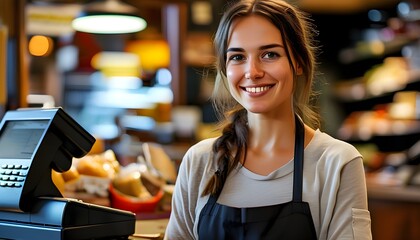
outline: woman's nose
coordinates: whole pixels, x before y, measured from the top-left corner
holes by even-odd
[[[248,68],[245,74],[245,78],[254,80],[260,78],[264,76],[264,72],[262,69],[260,64],[258,60],[256,60],[250,59],[248,63]]]

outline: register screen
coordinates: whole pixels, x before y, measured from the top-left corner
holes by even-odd
[[[49,120],[19,120],[17,121],[7,121],[0,134],[0,158],[25,159],[31,159],[34,151],[38,144],[44,132],[48,125]]]

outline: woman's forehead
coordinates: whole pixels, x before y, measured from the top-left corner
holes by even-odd
[[[229,31],[227,42],[228,46],[236,47],[240,47],[240,45],[250,45],[254,44],[258,45],[279,44],[283,45],[283,40],[279,30],[271,21],[266,18],[262,16],[256,15],[248,15],[250,16],[238,17],[233,20],[231,25]]]

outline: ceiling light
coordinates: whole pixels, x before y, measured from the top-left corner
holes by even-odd
[[[99,2],[95,2],[85,5],[82,16],[77,18],[72,21],[72,27],[76,30],[82,32],[105,34],[116,34],[137,32],[146,28],[147,24],[145,20],[136,15],[137,9],[134,7],[116,0],[107,0]]]

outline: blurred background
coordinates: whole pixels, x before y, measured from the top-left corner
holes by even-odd
[[[198,141],[219,134],[215,130],[216,118],[209,100],[214,80],[212,39],[226,0],[103,0],[99,1],[77,0],[0,0],[0,117],[8,110],[30,107],[62,107],[101,143],[97,153],[113,150],[119,165],[125,166],[137,161],[139,155],[144,154],[141,144],[147,142],[158,143],[177,167],[187,148]],[[373,229],[375,239],[420,239],[420,109],[420,1],[416,0],[290,0],[310,14],[319,33],[316,39],[320,45],[319,66],[315,87],[321,94],[313,102],[319,107],[322,118],[321,130],[356,146],[364,156]],[[134,22],[122,22],[118,19],[104,20],[109,15],[113,17],[123,17]],[[93,23],[93,28],[89,28],[82,20]],[[91,19],[98,16],[103,19]]]

